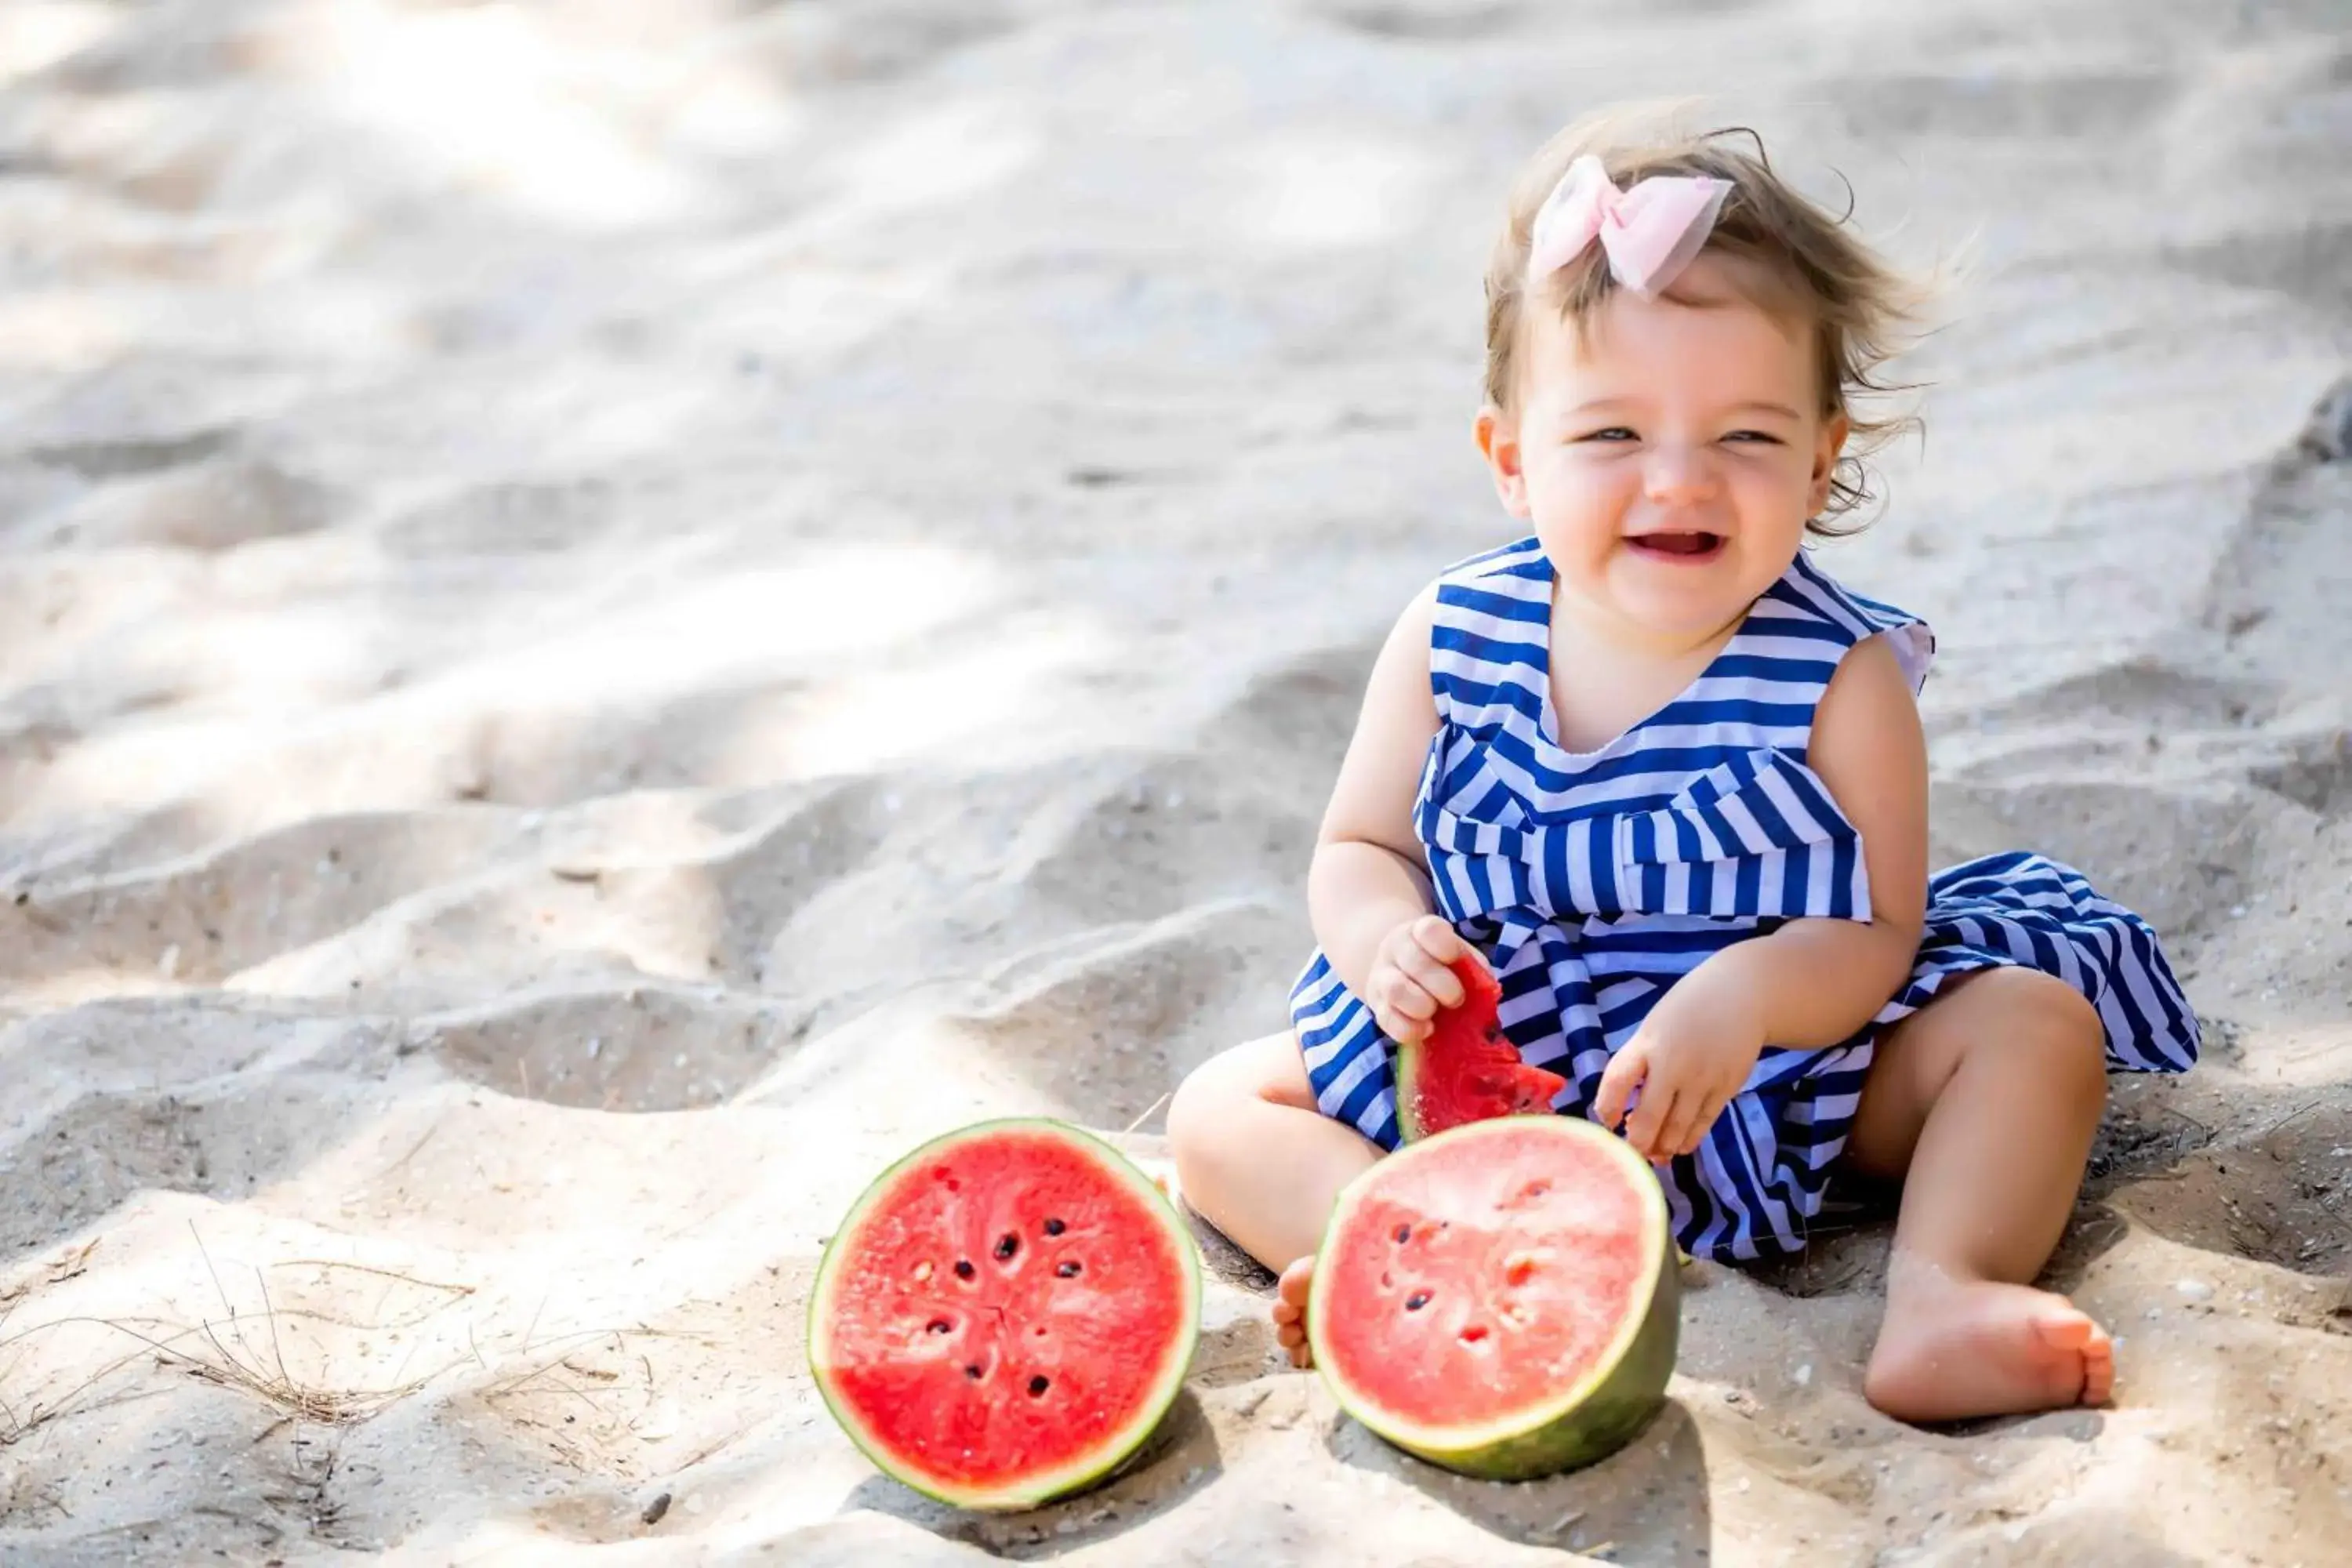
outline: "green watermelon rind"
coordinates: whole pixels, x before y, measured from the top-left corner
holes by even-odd
[[[1432,1135],[1422,1125],[1419,1115],[1420,1080],[1431,1047],[1425,1040],[1398,1042],[1393,1068],[1397,1119],[1401,1142],[1410,1144],[1426,1141]],[[1547,1110],[1516,1114],[1551,1114]]]
[[[1425,1067],[1426,1047],[1422,1042],[1403,1041],[1398,1043],[1393,1069],[1397,1117],[1401,1142],[1408,1144],[1422,1142],[1428,1136],[1421,1123],[1418,1112],[1421,1076]]]
[[[951,1507],[977,1512],[1011,1512],[1034,1509],[1087,1489],[1121,1471],[1146,1449],[1181,1391],[1197,1348],[1202,1310],[1202,1278],[1191,1233],[1163,1191],[1125,1154],[1098,1135],[1051,1118],[1002,1118],[969,1125],[932,1139],[896,1162],[871,1183],[838,1225],[821,1258],[808,1304],[806,1352],[814,1381],[835,1422],[877,1468],[909,1489]],[[1091,1455],[1016,1486],[991,1489],[954,1487],[898,1463],[879,1438],[866,1429],[832,1387],[832,1367],[823,1359],[821,1328],[830,1321],[838,1265],[866,1215],[909,1169],[959,1145],[1012,1132],[1052,1135],[1076,1145],[1147,1200],[1146,1210],[1162,1222],[1181,1264],[1187,1283],[1181,1321],[1171,1336],[1181,1348],[1129,1426],[1105,1437]]]
[[[1317,1365],[1344,1412],[1384,1440],[1434,1465],[1479,1479],[1528,1480],[1598,1462],[1629,1444],[1663,1406],[1677,1355],[1680,1321],[1678,1254],[1671,1240],[1666,1205],[1654,1173],[1619,1137],[1575,1118],[1511,1117],[1465,1124],[1409,1145],[1357,1177],[1341,1194],[1327,1222],[1322,1247],[1328,1250],[1356,1205],[1398,1161],[1441,1157],[1455,1145],[1507,1130],[1523,1134],[1531,1125],[1570,1139],[1597,1140],[1635,1190],[1649,1218],[1642,1232],[1654,1258],[1648,1299],[1632,1306],[1615,1341],[1579,1384],[1519,1413],[1478,1426],[1432,1428],[1390,1415],[1376,1397],[1334,1373],[1325,1329],[1332,1307],[1323,1286],[1334,1271],[1318,1268],[1310,1290],[1307,1326]]]

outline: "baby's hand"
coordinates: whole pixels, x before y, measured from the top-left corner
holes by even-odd
[[[1366,983],[1366,998],[1382,1032],[1397,1042],[1419,1042],[1428,1035],[1438,1010],[1461,1005],[1465,999],[1465,989],[1448,966],[1465,956],[1484,962],[1444,918],[1429,914],[1402,923],[1390,931],[1378,945]]]
[[[1752,1070],[1764,1047],[1761,1019],[1743,990],[1701,966],[1673,985],[1606,1068],[1595,1096],[1595,1112],[1602,1125],[1615,1129],[1622,1121],[1628,1144],[1655,1164],[1694,1152]],[[1627,1102],[1638,1087],[1640,1100],[1627,1117]]]

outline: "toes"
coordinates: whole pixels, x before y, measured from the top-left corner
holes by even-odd
[[[2106,1402],[2115,1384],[2113,1340],[2101,1326],[2066,1300],[2016,1286],[1978,1282],[1937,1299],[1908,1296],[1890,1314],[1864,1376],[1864,1393],[1874,1405],[1899,1419],[1926,1422]]]
[[[2048,1347],[2065,1352],[2083,1352],[2095,1338],[2105,1338],[2103,1332],[2092,1320],[2069,1305],[2063,1305],[2046,1314],[2036,1318],[2033,1324],[2035,1333]]]
[[[1310,1257],[1296,1260],[1283,1270],[1277,1284],[1278,1298],[1282,1302],[1302,1309],[1308,1296],[1315,1259]]]
[[[2112,1395],[2115,1379],[2115,1367],[2112,1340],[2101,1332],[2084,1349],[2084,1378],[2081,1403],[2090,1405],[2106,1405]]]
[[[1270,1309],[1270,1315],[1277,1325],[1294,1324],[1303,1318],[1303,1308],[1297,1303],[1289,1300],[1277,1299]]]

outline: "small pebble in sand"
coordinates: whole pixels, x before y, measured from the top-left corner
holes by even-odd
[[[2150,1307],[2146,1313],[2146,1318],[2149,1321],[2156,1321],[2161,1319],[2163,1315],[2163,1309],[2157,1307]]]
[[[1811,1363],[1804,1363],[1796,1368],[1792,1375],[1793,1381],[1800,1387],[1809,1385],[1812,1374]]]
[[[2190,1301],[2202,1301],[2210,1299],[2214,1293],[2212,1286],[2201,1280],[2191,1278],[2183,1278],[2176,1282],[2174,1289],[2179,1295]]]

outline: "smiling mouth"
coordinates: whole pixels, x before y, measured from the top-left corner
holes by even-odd
[[[1643,554],[1688,563],[1708,560],[1720,552],[1726,542],[1723,535],[1705,531],[1661,531],[1632,538],[1626,541],[1629,547]]]

